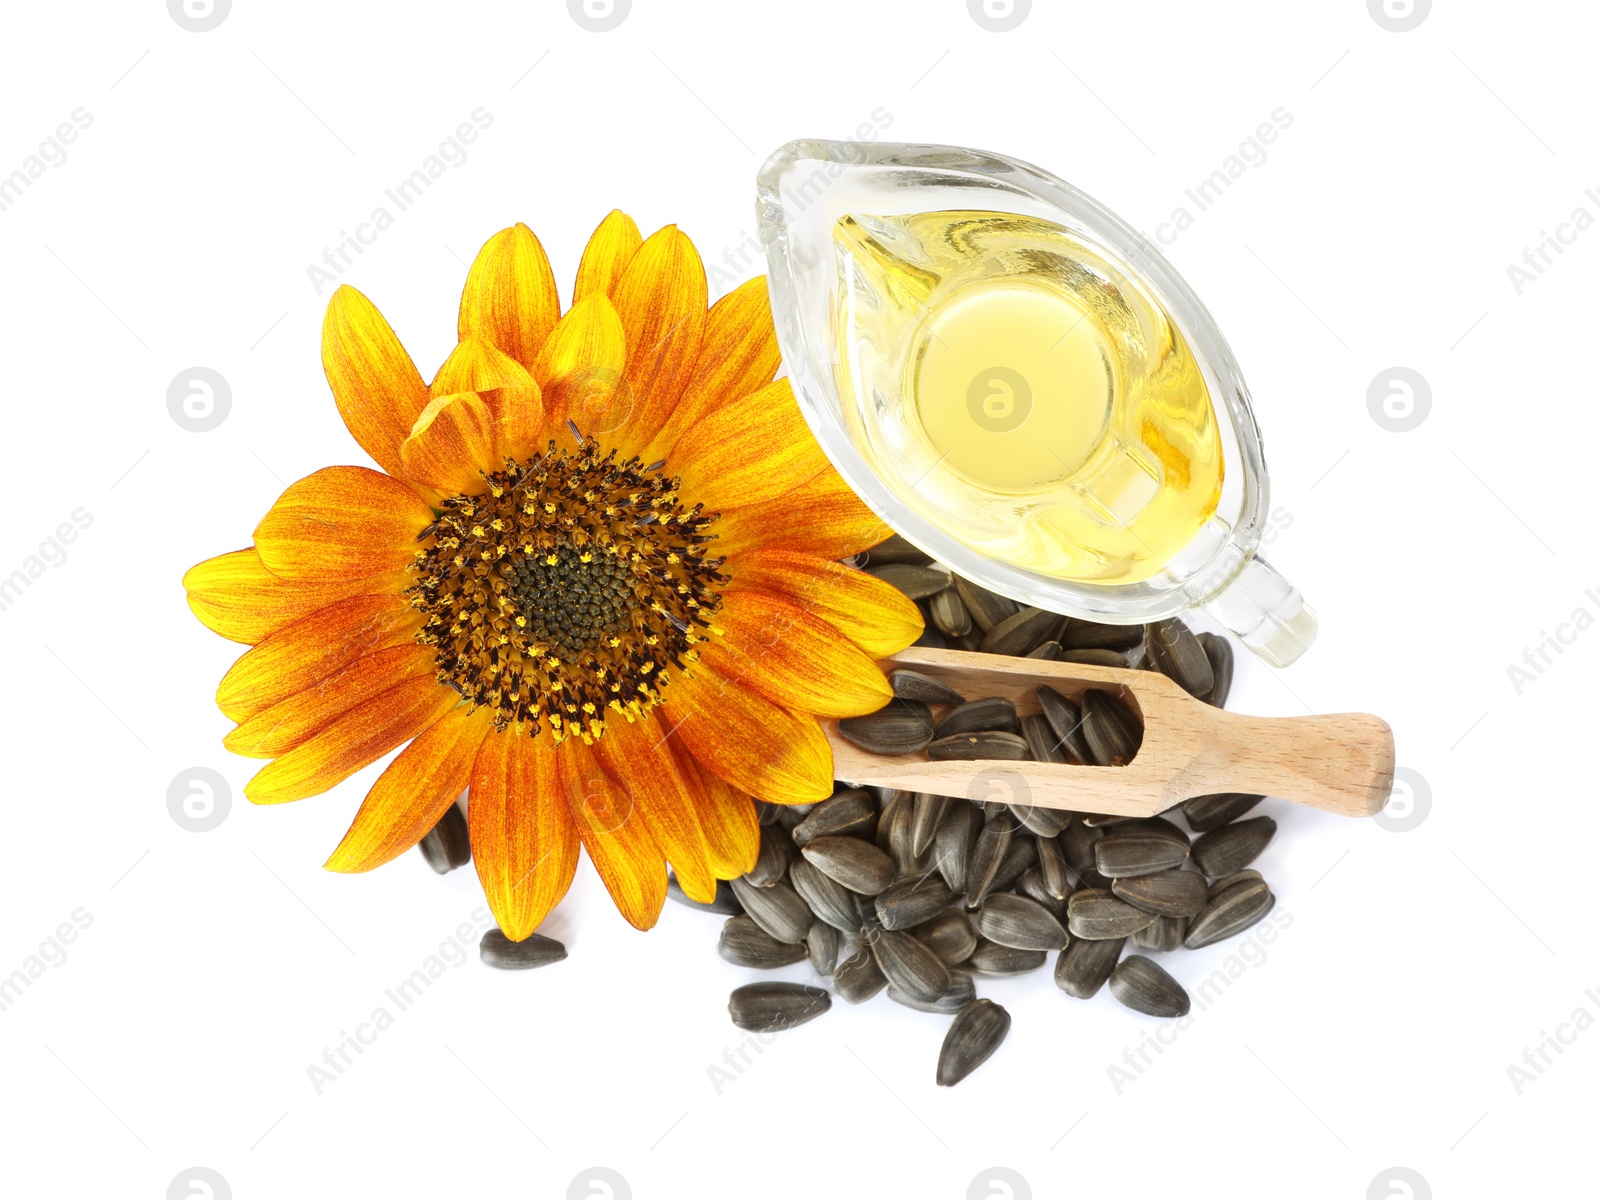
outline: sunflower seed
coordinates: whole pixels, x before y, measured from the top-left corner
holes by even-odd
[[[835,967],[832,980],[835,991],[850,1004],[859,1004],[875,995],[885,987],[887,982],[870,952],[863,947]]]
[[[1051,897],[1057,900],[1063,900],[1070,894],[1071,888],[1068,867],[1060,841],[1054,837],[1036,837],[1038,868],[1042,885]]]
[[[1026,871],[1035,867],[1038,861],[1037,839],[1024,833],[1013,837],[991,883],[990,893],[1010,890]]]
[[[1026,760],[1029,756],[1026,742],[1018,734],[1001,731],[984,731],[975,733],[957,734],[931,742],[927,748],[929,758],[935,761],[966,760]]]
[[[770,936],[747,915],[731,917],[723,926],[717,948],[719,955],[725,960],[737,966],[764,970],[780,968],[803,960],[807,957],[807,946],[780,942]]]
[[[668,897],[683,905],[703,911],[729,916],[735,916],[744,912],[743,908],[733,894],[727,881],[717,880],[715,896],[708,904],[691,899],[683,890],[675,875],[669,871],[667,882],[667,893]]]
[[[1157,919],[1156,915],[1139,909],[1121,899],[1108,890],[1086,889],[1074,893],[1068,902],[1068,930],[1075,937],[1100,940],[1127,937],[1146,927]]]
[[[1145,657],[1159,671],[1176,682],[1191,695],[1202,698],[1210,692],[1215,682],[1210,661],[1201,643],[1180,619],[1171,618],[1145,626]]]
[[[961,704],[965,702],[962,696],[943,682],[923,673],[908,669],[898,669],[889,674],[889,682],[896,697],[906,700],[918,701],[930,704]]]
[[[1022,609],[994,625],[984,633],[979,648],[984,653],[1013,656],[1023,656],[1043,642],[1055,640],[1067,622],[1067,618],[1043,609],[1029,607]]]
[[[868,573],[889,584],[913,600],[922,600],[933,596],[951,586],[951,577],[946,573],[930,566],[907,563],[887,563],[868,568]]]
[[[1017,612],[1018,606],[1014,601],[991,592],[959,575],[954,575],[954,587],[971,616],[975,626],[985,634],[996,625]]]
[[[937,875],[919,878],[913,877],[902,879],[876,896],[875,909],[883,928],[890,930],[905,930],[927,922],[955,902],[957,896]]]
[[[1143,730],[1142,723],[1123,701],[1111,693],[1096,689],[1088,689],[1081,695],[1084,737],[1089,749],[1091,763],[1102,766],[1122,766],[1132,761],[1142,741]]]
[[[897,877],[912,875],[920,876],[926,874],[932,857],[931,845],[918,854],[914,848],[914,829],[917,807],[917,798],[915,794],[908,794],[907,798],[897,806],[888,827],[887,838],[887,852],[893,864]]]
[[[950,969],[935,953],[912,934],[901,931],[883,930],[871,940],[870,947],[880,970],[888,981],[908,995],[927,1002],[937,1000],[950,986]]]
[[[1045,661],[1057,661],[1063,658],[1063,651],[1060,643],[1054,640],[1044,642],[1030,650],[1025,657]]]
[[[1090,890],[1111,891],[1112,887],[1112,880],[1104,876],[1096,869],[1091,867],[1079,873],[1078,885],[1074,892]]]
[[[840,932],[832,925],[816,920],[808,933],[805,948],[813,969],[822,977],[832,976],[837,965],[841,941]]]
[[[938,828],[953,798],[925,793],[916,793],[912,800],[911,848],[914,855],[924,855],[932,845]]]
[[[1196,872],[1173,869],[1133,878],[1118,878],[1113,881],[1112,890],[1115,895],[1141,909],[1167,917],[1193,917],[1206,905],[1208,894],[1205,878]]]
[[[890,983],[886,993],[891,1000],[918,1011],[948,1014],[956,1013],[977,997],[972,974],[964,971],[951,971],[950,984],[944,994],[934,1001],[928,1002],[919,1000]]]
[[[953,587],[948,587],[928,598],[928,605],[930,616],[934,624],[948,636],[960,636],[970,633],[973,627],[971,616]]]
[[[1024,804],[1010,804],[1010,811],[1028,831],[1040,837],[1053,838],[1065,829],[1074,814],[1067,810]]]
[[[1093,867],[1095,862],[1094,845],[1104,835],[1100,829],[1088,826],[1080,816],[1070,824],[1060,837],[1060,843],[1068,865],[1074,872],[1080,873]]]
[[[1131,935],[1132,946],[1137,950],[1149,952],[1168,952],[1176,950],[1183,945],[1189,921],[1182,917],[1162,916],[1149,926]]]
[[[974,999],[958,1012],[944,1038],[937,1063],[936,1080],[938,1086],[953,1087],[990,1058],[1007,1036],[1012,1018],[1004,1008],[987,999]]]
[[[896,872],[893,860],[873,844],[859,838],[829,836],[812,839],[801,852],[805,859],[826,875],[850,890],[867,895],[875,895],[895,880]]]
[[[1079,707],[1052,687],[1042,685],[1035,691],[1041,710],[1055,734],[1066,763],[1087,764],[1093,762],[1082,727],[1082,720]]]
[[[813,806],[812,804],[780,805],[757,799],[753,801],[758,813],[758,824],[763,827],[778,826],[786,830],[790,830],[801,822]]]
[[[1011,894],[992,894],[984,902],[978,913],[976,924],[979,934],[1000,945],[1017,949],[1050,951],[1064,948],[1067,943],[1066,931],[1052,914],[1040,904],[1023,896]]]
[[[760,831],[760,848],[755,865],[743,877],[746,882],[757,887],[768,887],[782,879],[790,864],[795,858],[798,852],[789,830],[777,824],[761,826]]]
[[[911,754],[924,749],[932,739],[934,722],[928,706],[922,702],[894,699],[876,712],[862,716],[845,718],[836,723],[840,735],[853,744],[871,753],[883,755]]]
[[[1095,844],[1096,868],[1104,875],[1112,879],[1149,875],[1181,865],[1189,857],[1189,848],[1186,842],[1181,845],[1170,838],[1159,834],[1143,833],[1124,834],[1115,830]]]
[[[1031,714],[1020,719],[1021,733],[1028,748],[1030,757],[1036,761],[1051,763],[1065,763],[1067,759],[1058,739],[1043,714]]]
[[[1060,661],[1076,664],[1092,665],[1122,669],[1127,669],[1129,665],[1127,655],[1117,650],[1098,648],[1086,648],[1061,652]]]
[[[765,981],[745,985],[734,990],[730,995],[729,1010],[733,1022],[738,1028],[758,1032],[774,1032],[795,1028],[827,1012],[831,1006],[831,997],[826,990],[813,986],[787,982]]]
[[[1207,877],[1219,878],[1245,868],[1258,857],[1272,839],[1277,828],[1273,818],[1261,816],[1227,825],[1202,834],[1196,841],[1193,848],[1194,862]]]
[[[1190,921],[1183,944],[1187,949],[1197,949],[1232,936],[1251,926],[1267,915],[1275,904],[1275,898],[1264,881],[1246,880],[1213,895],[1201,912]]]
[[[1113,625],[1073,619],[1063,635],[1059,638],[1065,650],[1100,648],[1126,651],[1131,650],[1143,641],[1144,631],[1141,625]]]
[[[983,820],[976,806],[970,803],[959,802],[949,806],[936,832],[933,850],[935,866],[947,885],[956,893],[965,893],[971,858],[981,831]]]
[[[1231,690],[1234,664],[1233,649],[1228,639],[1220,635],[1206,632],[1197,635],[1211,665],[1214,679],[1213,687],[1204,698],[1211,705],[1220,708],[1224,706]]]
[[[1219,793],[1192,798],[1182,805],[1183,814],[1190,827],[1198,833],[1205,833],[1230,823],[1254,808],[1265,796],[1242,793]]]
[[[1080,999],[1091,999],[1109,978],[1119,959],[1126,943],[1126,938],[1117,938],[1093,940],[1073,937],[1058,957],[1054,973],[1055,984],[1070,996]]]
[[[924,610],[924,628],[922,634],[911,644],[915,646],[942,649],[948,648],[949,643],[945,636],[935,627],[930,623]]]
[[[796,846],[802,848],[815,838],[822,836],[854,836],[869,838],[873,836],[879,819],[878,807],[871,794],[862,789],[849,789],[815,805],[812,810],[791,832],[791,839]]]
[[[1017,894],[1037,903],[1051,913],[1060,922],[1065,922],[1066,904],[1065,899],[1052,896],[1046,889],[1038,867],[1030,867],[1019,878],[1014,886]]]
[[[1263,877],[1260,872],[1252,869],[1243,869],[1217,879],[1213,881],[1209,890],[1209,895],[1214,897],[1226,889],[1238,883],[1249,881],[1263,881]]]
[[[766,932],[779,941],[794,944],[804,943],[812,921],[812,911],[788,883],[779,882],[764,888],[756,887],[741,879],[734,879],[732,883],[733,892],[749,916]]]
[[[467,822],[458,804],[451,803],[433,827],[418,843],[419,849],[426,862],[438,874],[445,874],[470,862],[471,858],[470,842]]]
[[[1124,818],[1118,820],[1105,831],[1109,834],[1122,835],[1147,835],[1167,838],[1177,844],[1187,848],[1190,840],[1187,834],[1174,823],[1163,817],[1146,817]]]
[[[903,809],[909,809],[912,804],[914,793],[894,788],[883,798],[876,828],[873,837],[873,843],[881,850],[888,852],[890,845],[893,828],[896,822],[903,819],[900,814]]]
[[[975,947],[962,966],[982,974],[997,976],[1013,976],[1025,974],[1036,970],[1044,964],[1047,958],[1046,951],[1020,949],[1002,946],[980,936]]]
[[[947,911],[913,929],[914,935],[947,964],[952,966],[965,962],[977,947],[977,935],[968,916],[960,911]]]
[[[899,534],[893,534],[889,538],[870,549],[867,553],[868,561],[874,565],[907,563],[915,565],[924,565],[932,561],[931,557]]]
[[[818,919],[841,932],[853,935],[859,930],[861,922],[854,895],[807,860],[799,859],[790,868],[790,883]]]
[[[966,899],[969,907],[977,907],[989,893],[1012,840],[1015,828],[1015,820],[1007,810],[986,818],[972,850],[967,871]]]
[[[1133,954],[1118,964],[1111,974],[1109,984],[1111,993],[1116,1000],[1135,1011],[1159,1018],[1175,1018],[1185,1016],[1190,1011],[1190,998],[1180,984],[1164,969],[1148,958]]]
[[[981,639],[976,629],[967,634],[949,638],[948,643],[950,648],[971,652],[979,652],[981,645]]]
[[[479,949],[481,961],[492,968],[516,970],[538,968],[567,958],[567,950],[561,942],[535,933],[520,941],[513,942],[497,928],[492,928],[481,937]]]
[[[956,734],[998,730],[1020,734],[1020,723],[1014,704],[1002,696],[969,701],[950,710],[936,725],[934,731],[934,739],[942,739]]]

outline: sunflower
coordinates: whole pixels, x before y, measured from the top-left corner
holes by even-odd
[[[272,805],[322,793],[399,746],[325,866],[340,873],[372,870],[415,845],[465,789],[475,867],[498,924],[510,939],[527,938],[570,887],[582,845],[624,918],[643,930],[659,917],[670,863],[685,894],[700,901],[754,864],[759,833],[751,796],[782,804],[817,801],[831,793],[832,755],[818,720],[872,712],[891,696],[876,659],[909,645],[923,628],[916,606],[876,578],[840,562],[889,535],[831,467],[808,431],[784,378],[763,279],[749,281],[708,308],[705,273],[692,241],[671,225],[644,239],[629,216],[612,211],[587,243],[565,314],[541,242],[522,224],[491,237],[470,267],[459,309],[457,345],[428,385],[375,305],[347,285],[330,298],[321,339],[325,373],[346,428],[379,468],[331,465],[289,486],[254,530],[253,546],[201,562],[184,576],[190,608],[210,630],[251,647],[222,678],[216,701],[237,727],[223,740],[232,752],[270,760],[244,788],[250,801]]]

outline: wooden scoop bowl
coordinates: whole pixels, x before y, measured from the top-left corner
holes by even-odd
[[[1035,689],[1047,684],[1075,702],[1090,687],[1114,692],[1144,719],[1144,738],[1131,764],[1108,767],[1005,760],[930,761],[920,754],[889,756],[873,754],[843,739],[833,722],[823,723],[834,752],[834,777],[847,781],[943,795],[1012,801],[1002,793],[1020,777],[1027,785],[1026,803],[1041,807],[1126,816],[1151,816],[1195,796],[1227,792],[1268,794],[1346,816],[1370,816],[1384,807],[1391,793],[1394,765],[1393,735],[1388,723],[1373,715],[1357,713],[1295,717],[1256,717],[1222,711],[1188,695],[1176,683],[1157,672],[914,647],[882,660],[883,670],[912,669],[941,681],[969,700],[998,696],[1012,700],[1021,716],[1040,712]]]

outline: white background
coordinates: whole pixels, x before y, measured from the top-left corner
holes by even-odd
[[[0,890],[0,976],[20,967],[79,908],[93,921],[0,1017],[6,1194],[160,1198],[184,1167],[212,1167],[238,1197],[527,1196],[585,1195],[592,1165],[619,1171],[634,1196],[964,1196],[982,1167],[1008,1166],[1040,1197],[1111,1194],[1297,1197],[1574,1195],[1588,1176],[1600,1030],[1562,1026],[1579,1007],[1600,1018],[1592,897],[1594,673],[1600,633],[1584,631],[1519,695],[1506,669],[1580,607],[1600,615],[1592,451],[1599,433],[1593,352],[1598,231],[1586,230],[1519,296],[1505,269],[1581,205],[1598,217],[1590,7],[1441,2],[1413,32],[1386,32],[1361,2],[1089,4],[1041,1],[1014,32],[983,30],[959,0],[636,3],[614,31],[584,30],[557,0],[443,4],[240,0],[216,30],[186,32],[158,0],[9,6],[0,87],[0,175],[18,167],[79,106],[94,121],[0,217],[7,513],[0,525],[0,575],[10,574],[80,507],[93,522],[1,617],[8,815]],[[1106,1069],[1161,1025],[1109,1000],[1068,1001],[1048,976],[979,983],[1015,1017],[1000,1054],[953,1092],[932,1086],[943,1021],[875,999],[777,1038],[719,1095],[707,1071],[741,1041],[724,1001],[747,976],[714,956],[718,919],[672,905],[649,936],[625,926],[587,865],[545,929],[568,943],[568,961],[532,974],[491,972],[470,952],[319,1096],[306,1071],[482,904],[471,870],[436,878],[414,853],[366,877],[321,871],[378,766],[316,800],[258,810],[238,792],[256,764],[227,755],[212,689],[239,649],[202,629],[183,605],[182,570],[240,545],[284,485],[328,463],[364,461],[336,414],[319,366],[320,296],[305,271],[481,105],[493,125],[342,277],[375,298],[427,376],[449,351],[464,268],[484,238],[517,219],[536,228],[567,291],[585,237],[613,205],[651,229],[677,221],[714,264],[753,235],[753,176],[764,154],[794,136],[848,137],[880,107],[893,117],[884,137],[997,149],[1051,168],[1150,233],[1280,105],[1294,118],[1267,153],[1165,249],[1225,329],[1253,389],[1284,523],[1269,553],[1321,612],[1322,641],[1287,673],[1242,662],[1232,707],[1264,714],[1370,709],[1394,723],[1401,761],[1430,785],[1432,808],[1408,833],[1270,804],[1281,831],[1260,863],[1293,924],[1120,1095]],[[220,828],[191,834],[167,815],[168,783],[197,765],[221,771],[236,799]],[[222,373],[233,407],[219,429],[193,434],[167,415],[168,382],[196,364]],[[1412,432],[1389,432],[1368,415],[1368,384],[1400,364],[1431,385],[1432,411]],[[1576,1039],[1518,1094],[1506,1069],[1559,1026]],[[1168,962],[1191,987],[1238,948],[1224,943]],[[1368,1186],[1398,1164],[1428,1187]]]

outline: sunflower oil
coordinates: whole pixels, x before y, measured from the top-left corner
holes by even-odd
[[[839,382],[852,432],[870,463],[906,503],[980,553],[1055,578],[1104,584],[1134,583],[1158,573],[1216,512],[1223,480],[1222,446],[1211,398],[1195,357],[1169,315],[1137,280],[1062,226],[1027,216],[979,211],[944,211],[901,216],[846,215],[833,228],[839,283],[836,318]]]

